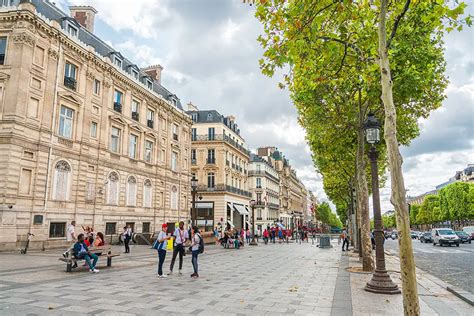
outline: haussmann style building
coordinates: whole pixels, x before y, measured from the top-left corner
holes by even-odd
[[[197,214],[197,223],[200,228],[209,231],[218,225],[232,226],[238,229],[249,227],[249,222],[251,193],[249,192],[248,173],[250,153],[233,116],[224,116],[214,110],[198,110],[193,104],[189,104],[187,113],[191,116],[193,123],[191,134],[192,143],[191,156],[191,173],[198,181],[196,204]]]
[[[78,226],[87,225],[110,236],[118,234],[126,224],[131,225],[136,233],[157,231],[163,221],[173,223],[180,219],[189,220],[190,190],[191,119],[182,109],[179,98],[161,85],[161,66],[157,65],[142,69],[94,34],[94,16],[97,12],[91,7],[71,7],[71,16],[64,13],[51,2],[40,0],[0,1],[0,250],[21,248],[28,232],[35,235],[30,246],[39,247],[64,246],[66,225],[74,219]],[[249,193],[245,189],[248,154],[232,120],[224,119],[215,112],[204,113],[203,122],[208,121],[208,114],[215,115],[211,120],[215,127],[215,139],[196,143],[195,148],[199,153],[199,163],[204,168],[198,172],[204,185],[217,189],[211,193],[207,191],[203,201],[213,205],[216,218],[223,217],[236,220],[233,214],[245,213]],[[207,124],[204,132],[199,126],[199,133],[207,134]],[[213,157],[208,150],[212,147],[215,151]],[[222,197],[214,198],[213,194],[218,192]],[[214,174],[214,180],[204,181]]]

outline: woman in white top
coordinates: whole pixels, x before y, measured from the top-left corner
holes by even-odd
[[[170,237],[167,233],[167,224],[165,223],[163,224],[162,225],[162,231],[158,234],[157,241],[159,243],[157,248],[159,260],[158,265],[158,277],[161,278],[166,278],[163,274],[162,268],[165,260],[166,255],[167,243],[170,238]]]
[[[198,227],[194,226],[192,228],[192,243],[191,247],[192,253],[192,263],[194,271],[194,273],[190,275],[193,278],[197,278],[199,277],[198,270],[198,258],[201,236],[199,233]]]

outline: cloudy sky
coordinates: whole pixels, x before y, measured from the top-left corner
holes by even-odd
[[[243,135],[252,150],[260,146],[275,146],[282,150],[307,187],[316,193],[321,202],[327,199],[322,189],[322,183],[312,164],[310,152],[305,140],[305,133],[297,123],[296,111],[293,107],[287,91],[277,88],[278,78],[271,79],[261,75],[257,62],[262,53],[256,39],[263,29],[253,16],[254,9],[237,0],[56,0],[66,13],[68,5],[93,5],[99,12],[96,17],[96,34],[140,66],[145,66],[159,63],[164,67],[162,84],[179,96],[184,105],[190,101],[201,109],[217,109],[222,115],[235,115]],[[450,82],[444,106],[432,114],[428,120],[420,122],[422,133],[408,148],[403,148],[405,179],[409,195],[416,195],[433,189],[435,185],[445,182],[457,171],[474,162],[474,49],[472,31],[468,30],[459,33],[451,33],[446,40],[446,53]],[[389,183],[381,192],[383,211],[393,209],[389,201]]]

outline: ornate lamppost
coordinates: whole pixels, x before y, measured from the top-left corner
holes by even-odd
[[[198,182],[198,181],[193,174],[193,176],[191,180],[191,184],[192,192],[191,190],[192,196],[192,201],[191,218],[191,222],[192,226],[196,226],[197,225],[196,220],[196,198]]]
[[[367,141],[371,146],[369,155],[371,166],[372,188],[373,207],[374,217],[374,235],[376,247],[376,267],[371,279],[366,285],[365,290],[375,293],[388,294],[399,294],[401,292],[397,285],[393,282],[387,272],[385,264],[384,247],[384,237],[382,227],[382,222],[380,204],[378,172],[378,168],[377,163],[378,153],[375,145],[380,142],[380,124],[374,114],[370,113],[368,116],[364,126]]]
[[[255,239],[255,207],[256,201],[252,199],[249,203],[251,207],[252,211],[252,239],[249,245],[255,246],[259,245],[258,244]]]

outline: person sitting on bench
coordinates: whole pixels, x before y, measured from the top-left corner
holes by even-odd
[[[89,267],[90,269],[89,271],[93,273],[97,273],[100,271],[94,267],[96,266],[98,260],[98,256],[97,255],[92,253],[88,250],[87,246],[84,242],[84,234],[79,234],[78,237],[78,241],[75,243],[74,248],[74,253],[76,258],[79,259],[84,259]],[[92,258],[93,262],[90,262]]]

